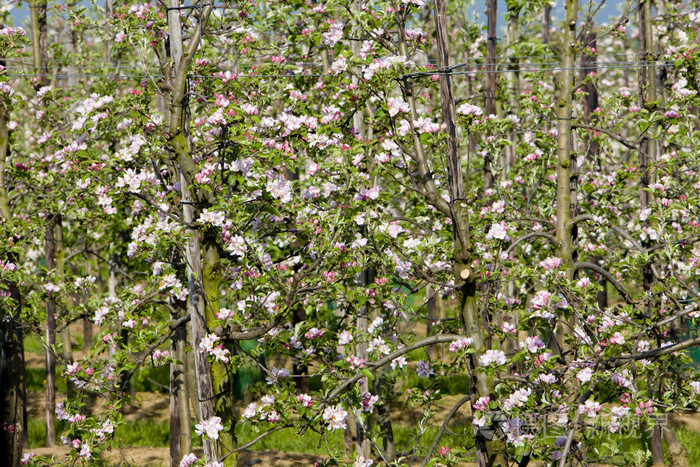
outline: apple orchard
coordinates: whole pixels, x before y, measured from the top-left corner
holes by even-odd
[[[21,27],[4,6],[0,15],[0,395],[2,399],[0,448],[11,465],[92,464],[116,446],[140,375],[160,373],[168,402],[169,466],[232,466],[269,436],[315,439],[316,465],[527,465],[530,461],[563,466],[602,462],[615,465],[688,465],[689,449],[664,420],[697,411],[700,386],[695,349],[700,343],[700,125],[699,8],[695,1],[618,2],[618,13],[604,22],[596,16],[603,2],[507,0],[505,12],[490,0],[479,20],[467,2],[439,0],[277,0],[61,2],[34,0],[22,3],[29,16]],[[34,453],[31,444],[29,341],[42,352],[40,433],[46,447],[65,444],[68,450]],[[408,407],[421,415],[407,428],[397,418]],[[461,412],[469,423],[450,423]]]

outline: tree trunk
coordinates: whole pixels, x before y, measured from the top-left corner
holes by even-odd
[[[486,116],[497,114],[496,105],[496,64],[497,42],[497,0],[486,0],[487,27],[486,62],[486,85],[485,92],[486,96],[485,107],[485,112]],[[493,161],[493,156],[487,153],[484,158],[484,190],[489,190],[493,188],[494,178],[491,168],[491,164]]]
[[[512,8],[508,10],[508,23],[509,47],[511,78],[511,110],[515,113],[519,112],[520,104],[521,89],[520,82],[520,74],[519,70],[520,66],[520,62],[513,49],[519,38],[519,9]]]
[[[117,298],[117,289],[119,280],[117,276],[116,267],[117,258],[115,254],[109,254],[108,275],[108,298]],[[108,353],[110,359],[116,359],[118,349],[116,341],[109,344]],[[113,387],[116,383],[116,380],[112,380],[109,385]],[[113,245],[109,245],[111,250]]]
[[[383,459],[389,463],[396,461],[397,450],[393,432],[393,427],[391,419],[391,403],[394,399],[394,392],[393,383],[385,378],[382,374],[385,371],[381,368],[376,376],[374,392],[380,396],[379,400],[384,402],[376,406],[378,415],[377,422],[382,435]]]
[[[171,356],[182,363],[170,363],[170,462],[172,467],[178,467],[183,456],[191,452],[192,448],[191,429],[191,416],[189,408],[188,387],[186,378],[187,370],[186,348],[187,330],[186,324],[175,329],[171,338]],[[171,320],[175,321],[186,314],[186,306],[179,305],[183,302],[174,303],[175,312],[171,314]]]
[[[109,63],[113,65],[115,64],[115,61],[111,51],[113,44],[113,39],[114,35],[110,25],[111,25],[111,21],[107,21],[107,27],[106,34],[104,38],[105,48],[105,55]],[[105,0],[105,16],[107,19],[111,19],[113,15],[113,0]],[[170,21],[170,14],[173,13],[177,14],[180,12],[177,10],[169,10],[168,13],[168,21]]]
[[[639,34],[640,58],[650,66],[641,68],[639,74],[640,100],[640,107],[656,106],[655,102],[657,98],[656,69],[653,65],[655,57],[654,52],[651,0],[642,0],[638,7],[640,32]],[[646,210],[651,205],[652,197],[650,192],[646,190],[652,182],[653,178],[650,165],[656,159],[658,142],[648,137],[649,133],[653,132],[654,128],[650,125],[640,142],[640,166],[641,178],[639,186],[640,190],[640,210]],[[661,427],[657,425],[651,430],[650,441],[653,465],[664,465],[664,456]],[[652,263],[643,266],[643,288],[646,294],[652,294],[655,281],[652,269]],[[652,295],[647,302],[646,311],[650,313],[656,298]],[[652,385],[650,389],[650,396],[654,398],[654,392],[657,388]],[[643,246],[648,247],[650,242],[643,242]]]
[[[8,110],[4,101],[0,101],[0,215],[3,219],[3,223],[7,225],[11,225],[12,219],[9,202],[9,197],[5,185],[4,172],[9,152],[9,134],[7,126],[9,114]],[[4,59],[0,63],[0,66],[4,64]]]
[[[665,465],[664,458],[662,431],[663,428],[657,423],[652,429],[650,437],[650,443],[652,454],[652,466],[657,467],[661,467]]]
[[[15,305],[15,309],[9,313],[9,302],[0,315],[0,421],[13,429],[0,430],[0,452],[5,454],[6,466],[19,467],[22,451],[22,446],[27,444],[27,424],[25,370],[22,323],[17,320],[21,313],[21,296],[17,284],[7,281],[5,285],[10,293],[10,299]],[[9,231],[13,224],[8,195],[5,187],[4,170],[9,151],[9,134],[7,125],[9,117],[9,112],[4,101],[0,101],[0,217],[2,217],[2,225]],[[18,259],[9,254],[7,259],[16,262]],[[0,57],[0,65],[6,65],[4,57]]]
[[[669,465],[672,467],[689,467],[689,459],[687,449],[677,438],[672,430],[668,427],[663,427],[663,437],[666,442],[668,449]]]
[[[297,362],[293,364],[293,375],[295,376],[294,380],[298,395],[299,394],[308,393],[309,389],[308,367],[305,363]],[[303,306],[299,305],[294,308],[292,316],[293,320],[292,322],[293,326],[306,320],[306,312]]]
[[[35,75],[39,77],[39,82],[43,85],[48,82],[48,48],[47,25],[47,0],[30,0],[30,10],[32,37],[32,46],[34,70]]]
[[[230,430],[226,432],[220,432],[218,444],[220,455],[225,455],[229,450],[237,448],[237,441],[235,437],[235,431],[236,419],[234,415],[234,394],[232,381],[229,380],[225,366],[221,363],[215,361],[212,365],[212,380],[214,392],[217,396],[215,407],[216,415],[222,419],[222,423],[229,426]],[[220,290],[223,279],[223,272],[220,260],[216,236],[208,232],[204,234],[202,245],[203,249],[203,286],[206,299],[206,322],[214,324],[216,315],[220,309]],[[225,467],[236,466],[238,461],[237,453],[227,457],[224,462]]]
[[[656,159],[656,144],[646,136],[653,129],[649,128],[640,141],[640,169],[642,177],[640,185],[640,198],[642,210],[646,208],[651,204],[651,194],[645,190],[651,184],[650,162]],[[654,57],[653,33],[651,17],[651,7],[650,0],[643,0],[639,6],[639,17],[640,35],[639,49],[640,61],[648,61],[652,66]],[[639,84],[640,108],[656,100],[656,81],[655,66],[642,67],[639,72]]]
[[[187,226],[186,231],[188,238],[185,248],[189,291],[189,311],[191,316],[192,332],[192,344],[199,405],[199,420],[207,420],[215,415],[214,404],[214,393],[212,382],[210,365],[207,359],[207,355],[200,351],[199,344],[206,334],[207,329],[205,303],[201,284],[202,274],[202,263],[198,230],[193,226],[195,221],[194,210],[194,199],[186,187],[190,184],[181,171],[180,178],[184,219]],[[207,437],[203,440],[204,454],[208,459],[217,459],[215,443]],[[181,132],[179,136],[184,140],[184,136]]]
[[[593,118],[594,112],[598,107],[598,91],[596,86],[591,82],[586,82],[583,89],[586,94],[584,101],[584,123],[589,126],[594,125],[598,120]],[[597,59],[595,55],[591,55],[583,54],[581,61],[581,72],[580,74],[581,80],[585,80],[589,75],[597,73]],[[586,139],[587,147],[587,158],[586,162],[598,164],[600,170],[598,155],[600,150],[598,142],[593,140],[589,135]],[[583,38],[584,45],[594,48],[597,46],[597,37],[596,33],[588,33]]]
[[[556,201],[556,236],[558,244],[558,254],[568,271],[568,278],[573,280],[574,270],[574,251],[571,220],[572,212],[572,188],[575,194],[575,160],[572,156],[572,144],[571,139],[573,107],[572,98],[574,79],[576,24],[578,0],[566,0],[566,19],[562,44],[562,70],[558,85],[560,95],[558,103],[558,139],[556,176],[557,174]],[[568,326],[561,322],[557,324],[556,335],[559,347],[565,349],[565,337],[573,327],[574,316],[572,315]]]
[[[16,318],[19,314],[20,302],[19,289],[9,283],[11,291],[11,298],[16,304],[16,310],[13,316],[0,315],[0,421],[10,428],[0,430],[0,451],[3,457],[3,465],[14,467],[19,467],[23,444],[26,432],[26,393],[24,363],[23,332],[22,325]]]
[[[586,94],[584,98],[583,107],[584,112],[583,117],[586,126],[596,126],[598,119],[594,117],[594,113],[599,104],[598,88],[591,82],[586,82],[583,88]],[[601,172],[602,168],[599,156],[600,150],[600,145],[592,136],[593,130],[587,130],[587,135],[585,139],[586,148],[586,164],[595,164],[597,172]],[[589,75],[597,73],[597,56],[584,54],[581,60],[581,72],[580,76],[581,80],[585,80]],[[606,278],[601,278],[598,282],[602,290],[598,291],[596,299],[599,310],[604,310],[608,307],[607,282]],[[593,48],[597,47],[597,33],[588,33],[583,38],[584,45]],[[600,266],[601,262],[600,258],[595,258],[594,263]]]
[[[212,6],[208,5],[203,8],[186,49],[182,41],[179,13],[180,1],[170,0],[168,8],[175,8],[169,11],[169,28],[171,57],[181,57],[173,64],[170,103],[170,119],[167,131],[171,137],[170,150],[175,158],[181,190],[181,200],[186,233],[188,237],[185,247],[189,292],[189,312],[191,316],[192,342],[197,389],[200,420],[207,420],[215,416],[214,397],[214,388],[212,378],[212,370],[206,355],[200,351],[199,345],[207,332],[207,298],[214,305],[207,293],[205,281],[208,274],[215,268],[209,259],[209,251],[205,252],[205,263],[202,259],[199,229],[194,224],[197,217],[196,203],[200,201],[190,186],[197,167],[190,155],[187,139],[184,133],[184,115],[185,95],[188,71],[201,40],[204,25],[211,14]],[[205,437],[203,440],[204,454],[210,460],[218,459],[215,441]],[[225,465],[235,465],[237,461],[236,456],[229,456]],[[218,307],[218,301],[214,304]]]
[[[362,413],[358,410],[355,415],[356,429],[356,456],[361,456],[367,459],[371,458],[371,443],[369,438],[365,435],[365,430],[369,430],[370,426],[370,417],[362,417]],[[360,332],[367,332],[370,316],[370,307],[368,302],[357,310],[356,323],[356,329]],[[353,114],[353,127],[356,134],[360,139],[364,137],[365,124],[362,109]],[[371,267],[362,271],[359,276],[359,282],[358,287],[364,288],[370,285],[374,280],[374,272]],[[356,356],[361,359],[369,361],[368,347],[368,343],[358,343],[356,346]],[[358,0],[354,0],[352,5],[352,9],[356,14],[360,14],[362,10],[362,2]],[[362,385],[362,391],[372,392],[367,378],[362,378],[359,383]],[[359,41],[352,41],[351,46],[352,50],[355,55],[359,55],[361,45]],[[394,436],[392,433],[387,433],[380,427],[382,437],[385,441]],[[352,75],[351,79],[353,84],[358,85],[357,73]],[[390,413],[386,415],[389,420],[389,428],[390,426]],[[355,34],[360,33],[355,26]],[[362,418],[365,419],[364,428],[362,424]],[[356,71],[360,72],[359,67]]]
[[[429,283],[425,288],[425,299],[427,314],[426,333],[426,337],[431,336],[432,328],[437,320],[437,299],[439,294],[435,293],[435,288]],[[436,346],[432,345],[426,346],[426,351],[431,359],[436,359]]]
[[[62,216],[58,213],[55,217],[55,241],[56,247],[55,251],[56,261],[56,272],[60,283],[63,284],[65,279],[65,249],[63,229]],[[69,328],[67,325],[60,333],[62,348],[62,358],[65,363],[73,363],[72,341]],[[69,400],[72,397],[74,392],[74,385],[68,376],[66,379],[67,387],[67,396]]]
[[[46,324],[46,383],[45,400],[46,438],[46,446],[51,447],[55,446],[55,410],[56,406],[55,399],[55,361],[54,348],[56,341],[55,337],[56,309],[56,304],[52,296],[53,292],[49,292],[47,297],[46,306],[47,321]],[[47,281],[50,283],[55,272],[55,262],[56,244],[54,236],[54,228],[56,221],[56,217],[50,214],[47,219],[45,238],[45,247],[46,265],[48,273]]]

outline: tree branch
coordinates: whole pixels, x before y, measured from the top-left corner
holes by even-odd
[[[535,232],[526,235],[518,239],[506,250],[506,254],[510,254],[511,251],[519,244],[530,239],[530,238],[534,238],[539,237],[547,239],[553,246],[557,247],[557,241],[556,237],[550,234],[545,233],[541,232]]]
[[[446,430],[450,420],[454,415],[461,407],[464,404],[470,400],[472,396],[467,395],[457,402],[453,407],[448,413],[434,440],[425,457],[422,463],[421,462],[421,467],[424,467],[430,459],[442,436]]]
[[[273,433],[282,429],[294,427],[296,425],[288,422],[288,424],[277,426],[263,433],[249,442],[243,445],[231,450],[225,455],[219,458],[218,461],[222,462],[230,456],[247,448],[255,444],[262,439]]]
[[[674,344],[643,352],[636,355],[631,355],[619,357],[613,357],[603,362],[604,368],[609,369],[618,367],[630,362],[635,361],[660,357],[672,353],[677,352],[700,345],[700,336],[695,336],[697,337],[687,339]]]
[[[574,264],[574,270],[587,269],[592,270],[606,278],[615,288],[618,292],[622,296],[626,303],[630,304],[634,304],[634,302],[631,298],[626,290],[622,286],[608,271],[593,263],[587,262],[581,262]]]
[[[411,345],[398,350],[388,355],[381,359],[374,362],[367,362],[366,366],[372,368],[377,369],[388,364],[395,359],[412,351],[432,344],[451,342],[466,337],[461,335],[442,334],[433,336],[417,341]],[[358,381],[365,376],[362,372],[358,372],[335,388],[322,402],[317,410],[318,413],[328,406],[329,402],[339,395],[349,386]]]
[[[572,124],[572,129],[583,129],[595,131],[599,132],[604,134],[623,145],[627,148],[633,150],[639,150],[638,146],[631,143],[623,139],[609,131],[598,127],[580,124]]]

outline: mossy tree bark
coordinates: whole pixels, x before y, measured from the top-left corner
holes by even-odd
[[[573,279],[575,271],[574,267],[575,257],[572,232],[575,227],[572,222],[572,210],[574,205],[572,197],[576,197],[576,187],[575,158],[572,154],[572,119],[573,113],[572,96],[574,88],[574,70],[576,46],[576,22],[578,6],[578,0],[567,0],[565,25],[562,46],[562,71],[558,81],[559,99],[557,105],[558,122],[557,126],[558,136],[556,176],[556,222],[555,229],[558,246],[558,255],[561,259],[569,280]],[[565,336],[569,335],[574,323],[574,316],[570,315],[557,323],[556,338],[560,349],[566,350]]]
[[[169,15],[169,26],[171,46],[172,72],[170,83],[170,116],[168,128],[170,139],[169,147],[173,165],[177,168],[181,189],[181,201],[188,239],[185,248],[189,288],[189,310],[191,315],[192,345],[195,350],[194,360],[199,404],[200,420],[206,420],[216,415],[231,426],[229,432],[221,433],[217,444],[206,438],[203,440],[205,456],[212,460],[226,454],[226,450],[236,448],[233,434],[235,423],[232,415],[231,390],[227,385],[226,373],[222,366],[209,364],[206,355],[198,351],[199,345],[219,307],[219,289],[222,279],[222,272],[216,236],[210,232],[202,232],[195,223],[199,212],[209,201],[207,193],[193,188],[192,182],[198,169],[191,155],[185,131],[185,115],[187,75],[202,38],[205,26],[212,11],[212,6],[208,5],[203,8],[186,48],[183,43],[180,26],[174,15]],[[237,466],[237,455],[233,454],[224,459],[224,466]],[[181,5],[176,1],[171,3],[170,8],[177,8]]]

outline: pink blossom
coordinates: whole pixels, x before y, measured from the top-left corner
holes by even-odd
[[[480,398],[473,404],[473,406],[474,410],[481,411],[483,411],[487,409],[490,401],[490,397],[488,396],[484,396]]]
[[[340,22],[331,23],[328,31],[322,34],[323,38],[322,45],[332,47],[343,37],[343,30],[344,24]]]
[[[689,385],[693,394],[700,394],[700,381],[691,381],[690,380]]]
[[[493,365],[494,366],[504,365],[506,362],[506,356],[504,351],[498,350],[494,350],[490,349],[480,356],[479,359],[480,364],[485,367]]]
[[[362,397],[362,401],[361,402],[362,406],[362,410],[369,413],[373,412],[375,404],[379,401],[379,395],[373,395],[369,392],[365,392]]]
[[[504,221],[500,221],[502,222],[492,224],[489,231],[486,236],[486,239],[495,239],[509,241],[508,230]]]
[[[452,352],[456,352],[457,350],[465,348],[473,344],[473,339],[471,338],[463,338],[457,340],[450,343],[449,350]]]
[[[338,344],[341,345],[346,345],[353,341],[354,338],[351,332],[350,332],[346,330],[342,332],[341,332],[339,336]]]
[[[398,357],[393,360],[392,361],[390,365],[392,369],[400,368],[398,369],[400,369],[406,366],[407,364],[405,357],[401,356],[402,357]]]
[[[199,347],[201,351],[210,353],[219,339],[218,335],[213,334],[209,334],[200,340]]]
[[[551,374],[542,374],[537,377],[537,380],[542,383],[549,384],[553,384],[555,383],[557,379],[555,375],[550,373]]]
[[[365,363],[364,359],[361,358],[354,355],[347,357],[346,361],[349,365],[349,370],[353,371],[359,368],[363,368]]]
[[[580,414],[584,414],[590,418],[595,418],[598,413],[602,408],[601,404],[589,398],[583,405],[579,405],[579,409],[578,410]]]
[[[365,457],[363,456],[358,456],[357,460],[354,462],[352,467],[371,467],[374,463],[374,461],[370,459],[365,459]]]
[[[530,317],[540,317],[548,319],[554,318],[554,315],[552,313],[542,310],[549,306],[552,295],[551,293],[545,290],[541,290],[536,293],[532,299],[531,304],[532,308],[535,310]]]
[[[531,388],[522,388],[515,391],[507,397],[503,404],[504,410],[509,411],[516,407],[523,407],[527,402],[532,392]]]
[[[520,349],[526,348],[531,353],[537,353],[538,350],[544,348],[545,344],[539,337],[535,336],[531,336],[526,338],[525,342],[520,343]]]
[[[299,394],[297,397],[297,402],[301,403],[303,407],[307,407],[309,408],[313,406],[313,401],[311,397],[307,394]]]
[[[286,368],[281,368],[273,367],[269,372],[266,378],[267,384],[270,385],[275,384],[279,378],[284,378],[289,377],[290,373]]]
[[[459,107],[457,108],[456,113],[463,115],[470,115],[479,116],[483,115],[483,111],[480,107],[468,103],[464,103]]]
[[[219,361],[225,363],[229,362],[228,354],[229,356],[229,350],[224,348],[223,344],[220,344],[212,349],[210,352],[210,355],[214,356],[216,361]]]
[[[256,416],[257,411],[258,407],[257,403],[252,402],[248,405],[244,411],[242,415],[242,419],[250,419]]]
[[[545,269],[545,271],[549,271],[557,268],[562,264],[562,260],[560,258],[554,257],[549,257],[544,260],[539,262],[539,266]]]
[[[613,344],[622,345],[626,342],[625,341],[624,337],[621,332],[615,332],[609,341]]]
[[[80,371],[81,367],[78,362],[75,362],[66,366],[66,374],[69,375],[74,374]]]
[[[593,373],[593,369],[591,368],[584,368],[584,369],[578,372],[576,376],[577,379],[582,383],[588,382],[591,380]]]
[[[234,315],[234,313],[230,310],[226,308],[221,308],[217,313],[217,318],[223,321],[230,317]]]
[[[340,429],[344,429],[347,427],[346,420],[348,413],[342,409],[342,405],[337,405],[330,407],[326,407],[323,413],[323,420],[328,421],[328,430],[333,431]]]
[[[198,436],[206,435],[208,438],[216,440],[219,438],[219,432],[223,430],[223,426],[221,423],[221,418],[216,416],[215,416],[203,421],[195,426],[195,430]]]
[[[395,116],[400,112],[406,113],[410,111],[410,105],[401,98],[388,98],[388,110],[391,117]]]
[[[179,467],[188,467],[191,465],[195,464],[197,461],[197,457],[192,453],[191,453],[184,456],[183,457],[179,465]]]

